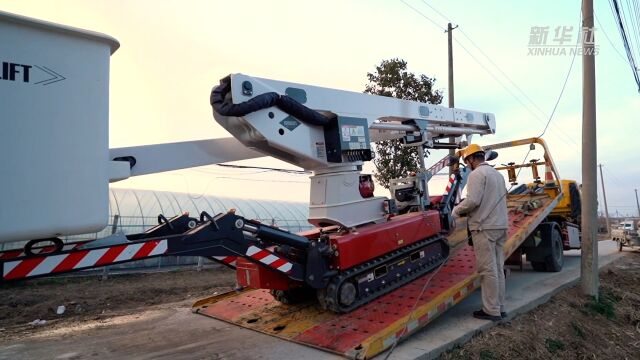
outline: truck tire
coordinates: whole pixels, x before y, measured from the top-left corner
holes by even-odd
[[[539,262],[534,261],[530,262],[532,267],[535,271],[542,272],[546,271],[546,262]]]
[[[546,259],[545,263],[547,272],[557,272],[561,271],[564,263],[564,253],[563,244],[562,240],[561,235],[557,227],[554,227],[551,231],[551,253]]]
[[[555,221],[539,224],[538,233],[542,239],[539,246],[527,249],[527,258],[530,262],[532,267],[535,271],[548,272],[557,272],[561,271],[564,262],[563,251],[563,244],[559,227]]]

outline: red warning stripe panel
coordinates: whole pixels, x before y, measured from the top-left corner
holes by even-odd
[[[233,268],[237,267],[236,266],[237,257],[235,256],[213,256],[212,259],[213,259],[224,264],[229,266]]]
[[[5,280],[10,280],[24,278],[35,268],[46,259],[43,257],[39,258],[33,258],[20,261],[20,262],[8,272],[6,270],[7,264],[4,264],[5,268],[3,271],[4,276],[3,276]]]
[[[449,179],[448,183],[446,187],[445,192],[444,194],[447,195],[450,191],[454,182],[455,182],[455,174],[452,174]]]
[[[226,256],[222,261],[227,264],[231,264],[236,262],[237,258],[238,257],[232,256]]]
[[[110,248],[95,264],[95,266],[100,266],[109,264],[113,262],[124,250],[127,246],[125,245],[120,245]]]
[[[246,254],[249,257],[280,272],[287,273],[291,272],[293,265],[292,263],[280,257],[269,251],[252,245],[247,249]]]
[[[83,269],[150,257],[160,255],[165,253],[167,249],[167,240],[157,240],[144,243],[123,244],[108,248],[100,248],[89,250],[85,250],[34,257],[21,260],[7,261],[2,264],[3,278],[6,280],[11,280],[63,272],[78,269]]]
[[[133,257],[134,259],[138,259],[146,257],[155,249],[159,242],[160,241],[153,241],[143,244],[142,246],[135,254]]]
[[[252,258],[256,260],[260,260],[266,257],[270,254],[269,252],[265,250],[261,250],[253,255],[251,255],[251,259]]]
[[[21,249],[19,250],[11,250],[4,252],[0,253],[0,260],[4,260],[14,258],[23,255],[23,251]]]
[[[277,269],[281,267],[281,266],[286,264],[287,262],[287,261],[281,258],[279,258],[269,265],[269,266]]]
[[[74,253],[72,253],[67,256],[50,272],[54,273],[67,271],[71,270],[86,256],[89,251],[85,250],[86,251],[81,251]]]

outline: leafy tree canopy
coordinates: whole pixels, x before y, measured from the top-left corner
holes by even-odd
[[[407,62],[401,59],[395,58],[388,60],[382,60],[373,73],[367,73],[368,83],[365,88],[365,93],[436,104],[440,104],[443,98],[441,90],[434,90],[435,78],[430,78],[423,74],[417,75],[407,70]],[[419,168],[419,158],[417,148],[402,146],[401,140],[389,140],[376,143],[375,148],[375,157],[373,161],[376,169],[374,175],[380,184],[387,188],[391,179],[405,177],[411,172],[417,172]]]

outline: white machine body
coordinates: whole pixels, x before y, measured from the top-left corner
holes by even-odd
[[[110,55],[120,46],[116,40],[108,36],[0,12],[0,106],[2,113],[0,124],[0,146],[2,175],[0,179],[0,188],[3,193],[0,205],[0,242],[45,238],[65,234],[87,233],[105,228],[108,217],[108,183],[109,179],[108,146],[109,74]]]
[[[384,220],[386,214],[384,208],[385,197],[363,197],[359,190],[360,171],[363,161],[358,159],[358,154],[350,155],[363,149],[369,149],[370,143],[381,140],[402,138],[412,133],[422,138],[421,145],[440,137],[480,134],[491,134],[495,132],[495,118],[493,114],[451,108],[419,102],[254,77],[242,74],[232,74],[227,81],[231,81],[230,102],[239,105],[268,92],[288,96],[305,106],[339,122],[336,131],[343,149],[337,150],[328,137],[327,126],[312,125],[299,120],[275,106],[260,110],[241,116],[225,116],[214,111],[215,120],[246,146],[313,172],[310,193],[309,222],[318,226],[334,224],[350,227]],[[331,152],[342,151],[342,156],[337,159],[328,159]]]
[[[371,142],[402,137],[409,131],[419,131],[415,126],[400,126],[404,120],[419,119],[427,121],[429,133],[434,136],[442,135],[451,136],[479,134],[494,134],[496,125],[494,114],[451,108],[419,102],[288,82],[254,77],[243,74],[231,74],[231,94],[233,103],[238,104],[265,93],[274,92],[280,94],[296,94],[297,100],[307,107],[327,115],[361,118],[366,119]],[[260,110],[242,117],[227,117],[214,113],[215,120],[245,145],[256,150],[311,171],[344,164],[333,164],[328,162],[325,149],[325,140],[322,127],[304,124],[296,125],[291,131],[281,123],[289,118],[288,114],[272,106],[272,108]],[[252,83],[252,95],[244,94],[242,88],[244,82]]]

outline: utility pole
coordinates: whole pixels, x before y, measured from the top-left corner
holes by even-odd
[[[607,231],[607,234],[610,239],[611,236],[611,232],[609,216],[607,202],[606,197],[605,188],[602,171],[602,164],[600,164],[599,167],[600,171],[601,183],[603,195],[605,210],[605,215]]]
[[[449,108],[454,108],[454,90],[453,67],[453,59],[452,36],[452,31],[459,26],[452,27],[452,23],[448,23],[446,32],[448,33],[448,104]],[[455,149],[449,149],[449,156],[453,157],[455,153]],[[450,137],[449,140],[450,144],[455,142],[455,137]],[[449,175],[451,175],[453,168],[451,165],[449,168]]]
[[[638,215],[640,218],[640,203],[638,201],[638,191],[637,189],[633,189],[635,190],[636,201],[637,205]]]
[[[597,150],[596,127],[596,100],[595,77],[594,37],[593,28],[594,17],[593,10],[593,0],[582,0],[582,27],[584,36],[582,40],[583,54],[583,97],[582,148],[582,213],[581,228],[582,232],[581,269],[581,286],[584,294],[598,298],[599,279],[598,274],[597,212]]]

